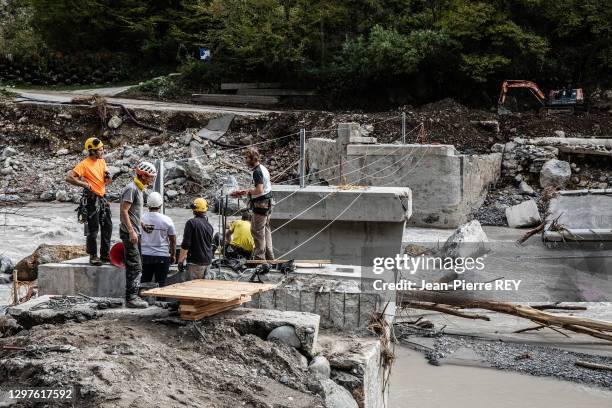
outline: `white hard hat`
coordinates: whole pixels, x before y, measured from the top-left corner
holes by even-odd
[[[161,207],[163,203],[163,199],[160,193],[156,192],[153,192],[148,195],[147,200],[147,207],[152,208],[159,208]]]
[[[155,167],[152,163],[148,162],[144,161],[146,162],[142,162],[137,165],[136,170],[137,174],[143,174],[149,176],[155,176],[157,175],[157,171]]]

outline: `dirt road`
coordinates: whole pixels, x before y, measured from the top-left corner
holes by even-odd
[[[17,94],[16,102],[25,103],[54,104],[66,104],[71,102],[73,98],[82,97],[86,97],[98,94],[106,97],[108,102],[122,104],[130,108],[154,111],[177,112],[197,112],[204,113],[213,112],[223,114],[229,113],[246,116],[256,116],[279,111],[248,108],[232,107],[226,107],[210,105],[201,105],[177,103],[148,100],[141,100],[115,97],[130,87],[112,87],[108,88],[102,88],[66,91],[21,89],[7,89]]]

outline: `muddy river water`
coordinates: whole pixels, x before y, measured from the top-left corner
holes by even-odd
[[[422,354],[403,347],[396,347],[397,359],[392,371],[388,401],[388,408],[441,408],[445,407],[470,408],[603,408],[612,406],[612,391],[605,390],[550,378],[536,377],[491,369],[447,365],[439,366],[429,365]],[[10,257],[15,262],[28,255],[41,243],[58,244],[84,244],[83,227],[76,222],[75,204],[54,204],[34,204],[19,208],[0,209],[0,252]],[[192,215],[189,209],[170,209],[166,212],[175,222],[180,237],[185,221]],[[114,230],[113,239],[118,241],[118,205],[113,205]],[[0,304],[8,291],[8,285],[0,285]],[[218,217],[211,215],[211,223],[218,230]]]
[[[388,402],[389,408],[444,408],[448,407],[467,408],[603,408],[612,406],[612,391],[582,385],[566,381],[543,377],[536,377],[517,373],[484,368],[450,365],[434,366],[429,364],[422,354],[404,347],[396,347],[396,361],[392,369]]]

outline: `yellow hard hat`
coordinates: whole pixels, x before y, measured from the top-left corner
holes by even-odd
[[[97,150],[103,147],[104,145],[100,139],[96,137],[89,137],[85,142],[85,149],[86,151],[93,150]]]
[[[206,200],[203,198],[196,198],[191,205],[191,209],[196,212],[200,212],[202,213],[207,212],[208,208],[208,204]]]

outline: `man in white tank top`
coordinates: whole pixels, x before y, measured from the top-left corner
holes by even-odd
[[[260,153],[254,148],[248,148],[245,154],[245,159],[246,163],[252,170],[252,177],[254,188],[247,190],[240,190],[232,193],[232,196],[237,196],[248,195],[250,199],[252,214],[251,230],[255,244],[253,255],[254,259],[265,260],[274,260],[274,255],[270,225],[269,220],[271,208],[271,184],[270,175],[266,167],[260,163]]]

